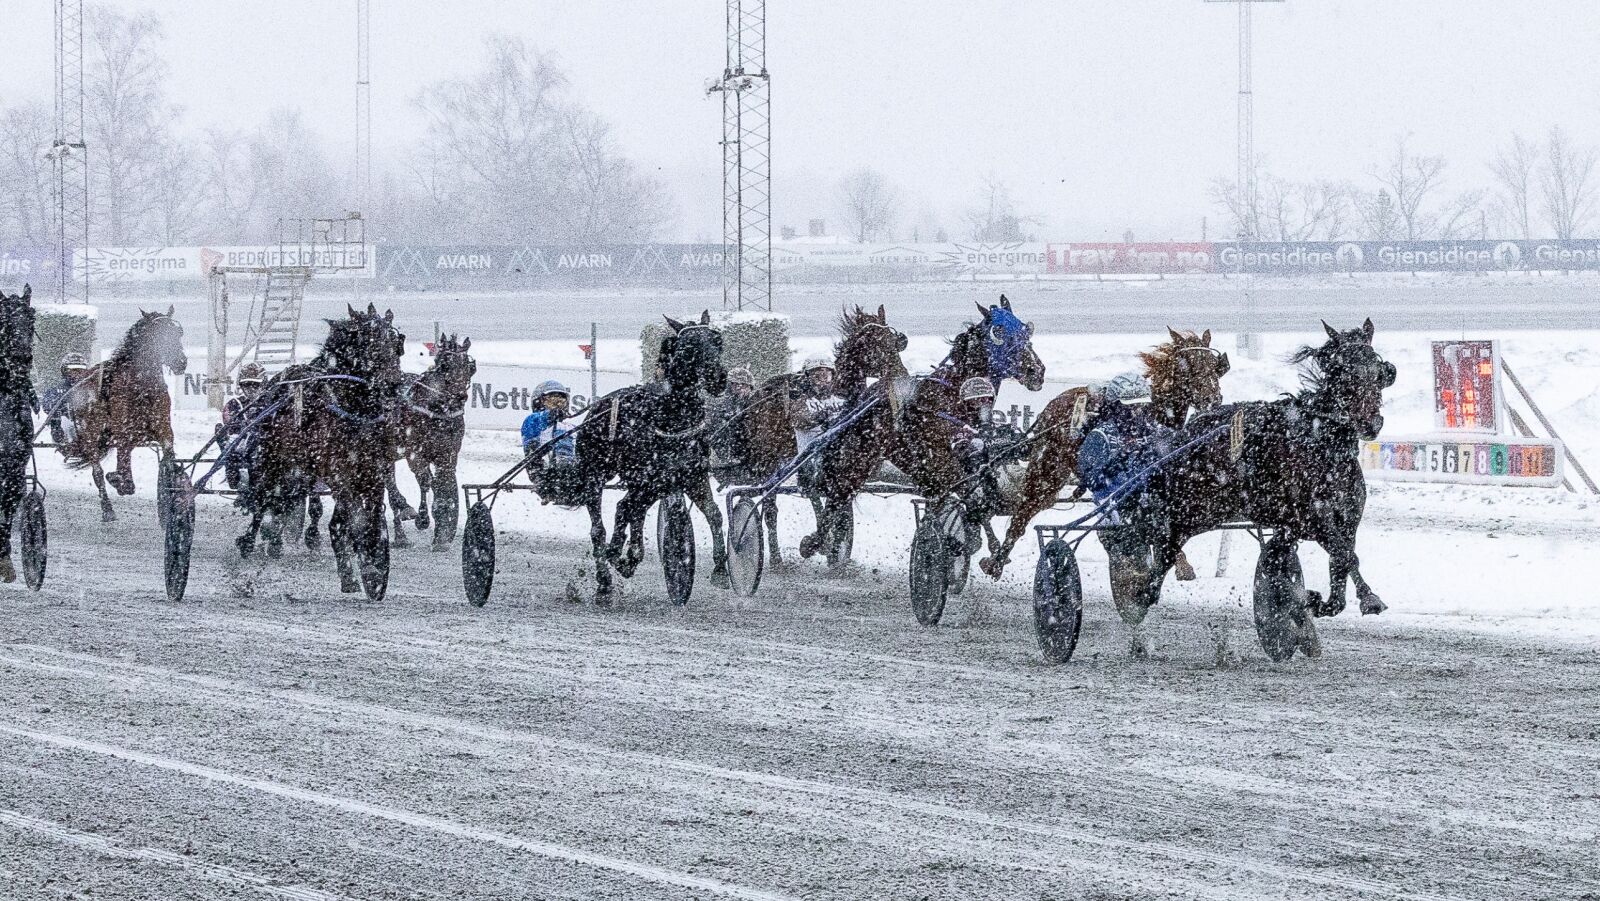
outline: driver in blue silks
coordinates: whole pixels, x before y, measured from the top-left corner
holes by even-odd
[[[558,380],[547,380],[535,389],[534,409],[524,420],[520,431],[524,452],[528,459],[528,475],[545,503],[555,502],[564,506],[572,505],[577,486],[575,438],[570,435],[571,430],[561,425],[569,414],[570,390]],[[533,453],[554,441],[539,459],[533,459]]]
[[[1099,410],[1079,449],[1077,460],[1079,483],[1089,489],[1096,502],[1100,503],[1123,487],[1142,470],[1159,458],[1167,443],[1168,430],[1155,421],[1148,408],[1151,397],[1149,382],[1139,373],[1125,373],[1112,379],[1098,390]],[[1114,509],[1110,514],[1113,524],[1121,521]]]

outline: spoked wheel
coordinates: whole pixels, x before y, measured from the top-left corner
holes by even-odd
[[[1071,659],[1079,636],[1082,620],[1082,588],[1079,568],[1071,547],[1064,539],[1057,538],[1048,543],[1041,553],[1037,566],[1034,584],[1034,622],[1037,639],[1046,661],[1052,664],[1061,664]]]
[[[854,512],[853,503],[840,512],[834,523],[827,551],[827,562],[831,569],[839,569],[848,564],[852,558],[854,530]]]
[[[740,597],[752,597],[759,587],[764,568],[764,525],[758,505],[749,498],[741,498],[734,506],[728,519],[728,569],[733,589]]]
[[[674,605],[684,606],[692,593],[695,569],[695,545],[693,527],[687,503],[683,495],[674,493],[661,500],[657,515],[658,537],[657,549],[660,556],[669,598]]]
[[[195,496],[188,474],[180,465],[173,461],[161,467],[166,476],[167,490],[164,497],[158,498],[164,535],[163,567],[166,592],[170,601],[183,601],[188,579],[194,530]]]
[[[41,589],[45,580],[48,558],[47,529],[43,491],[36,484],[22,502],[20,517],[20,549],[24,580],[29,588],[36,591]]]
[[[172,490],[173,472],[179,467],[173,462],[163,459],[158,467],[158,476],[156,488],[156,508],[159,524],[165,526],[171,505],[170,496]]]
[[[480,500],[469,509],[462,535],[462,563],[463,585],[469,603],[476,607],[484,607],[490,595],[495,574],[496,556],[496,540],[490,507]]]
[[[388,522],[381,502],[373,509],[359,509],[352,517],[352,531],[362,587],[367,598],[375,602],[382,601],[386,594],[390,570],[390,539]]]
[[[1274,538],[1263,544],[1254,579],[1254,620],[1261,646],[1271,660],[1279,662],[1288,660],[1300,645],[1306,618],[1309,614],[1304,578],[1295,543]]]
[[[913,611],[919,624],[926,626],[937,625],[940,620],[949,590],[951,547],[937,515],[924,515],[917,527],[910,552],[909,567],[910,589]]]

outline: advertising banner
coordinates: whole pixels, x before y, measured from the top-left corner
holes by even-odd
[[[74,251],[74,264],[77,277],[103,283],[204,280],[213,267],[255,267],[300,266],[314,269],[316,278],[372,278],[377,274],[375,245],[368,244],[360,248],[345,248],[286,246],[94,247]]]
[[[1206,273],[1214,271],[1213,260],[1216,245],[1203,242],[1175,243],[1079,243],[1047,244],[1045,271],[1052,274],[1129,274]]]

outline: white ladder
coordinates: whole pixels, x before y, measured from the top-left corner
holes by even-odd
[[[310,275],[309,270],[289,270],[274,268],[267,271],[255,330],[254,361],[271,371],[276,371],[295,363],[304,289]]]

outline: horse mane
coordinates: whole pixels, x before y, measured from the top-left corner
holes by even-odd
[[[1178,378],[1177,367],[1179,346],[1175,339],[1156,346],[1150,351],[1140,353],[1140,358],[1144,365],[1146,377],[1150,383],[1152,395],[1164,395],[1175,391]],[[1184,339],[1200,340],[1199,336],[1190,329],[1176,334]]]
[[[1287,364],[1299,367],[1299,377],[1304,394],[1318,394],[1326,387],[1327,375],[1320,358],[1323,347],[1314,347],[1310,345],[1302,345],[1284,358]]]
[[[140,318],[131,326],[107,361],[108,365],[121,365],[126,364],[136,348],[140,347],[148,338],[149,327],[163,314],[156,312],[142,313]]]

